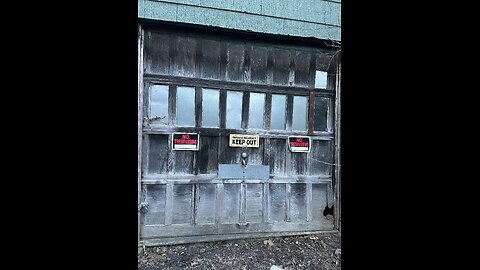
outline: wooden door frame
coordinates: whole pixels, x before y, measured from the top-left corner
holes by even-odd
[[[138,84],[137,96],[138,110],[137,136],[138,146],[138,161],[137,184],[137,190],[138,214],[138,227],[137,238],[139,242],[141,238],[141,219],[140,206],[142,193],[141,182],[142,160],[142,139],[143,117],[143,57],[144,35],[144,31],[141,24],[139,22],[138,27]]]
[[[335,213],[334,218],[334,229],[341,231],[340,202],[340,108],[340,61],[338,57],[336,62],[335,93],[315,93],[315,95],[323,96],[334,99],[334,139],[334,181],[333,185]],[[144,78],[144,38],[145,32],[140,22],[138,25],[138,117],[138,175],[137,183],[138,187],[138,201],[139,207],[142,200],[142,148],[144,104],[144,93],[145,89]],[[252,91],[251,87],[255,87],[256,91],[268,93],[274,88],[283,92],[291,95],[297,92],[302,92],[308,89],[307,87],[289,87],[256,85],[252,86],[238,83],[226,82],[219,82],[202,79],[192,78],[178,78],[177,83],[188,83],[195,82],[195,87],[199,87],[198,84],[204,84],[225,91],[226,86],[237,86],[237,90],[249,92]],[[153,75],[148,78],[148,73],[146,82],[172,82],[172,76]],[[142,214],[138,210],[138,240],[140,245],[143,242],[141,237],[142,227]],[[196,119],[196,124],[194,128],[198,128],[198,123],[199,119]],[[328,134],[312,134],[310,135],[324,136]],[[312,97],[313,91],[310,90],[308,96]],[[309,131],[312,133],[311,122]]]

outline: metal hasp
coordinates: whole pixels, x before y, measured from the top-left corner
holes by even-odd
[[[246,166],[247,164],[247,160],[248,154],[244,152],[244,153],[241,154],[241,162],[242,166]]]

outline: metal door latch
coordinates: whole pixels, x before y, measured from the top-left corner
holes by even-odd
[[[244,168],[247,164],[247,160],[246,158],[248,157],[247,152],[246,154],[245,152],[241,154],[241,163],[243,167],[244,165]]]
[[[146,214],[144,213],[148,212],[148,203],[144,202],[140,203],[138,205],[138,212],[139,210],[142,214]]]

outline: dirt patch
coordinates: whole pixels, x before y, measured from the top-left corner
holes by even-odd
[[[273,265],[286,270],[315,269],[336,270],[341,269],[341,250],[340,233],[335,232],[298,236],[294,236],[271,238],[262,238],[200,243],[153,247],[146,247],[138,256],[138,270],[169,269],[230,269],[234,270],[247,269],[271,269]]]

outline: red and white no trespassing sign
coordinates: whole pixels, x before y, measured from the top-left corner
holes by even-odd
[[[310,152],[311,146],[311,138],[308,136],[289,136],[288,139],[289,150],[292,152]]]
[[[172,149],[175,150],[190,150],[197,151],[199,148],[199,134],[197,133],[173,133],[172,136]]]

